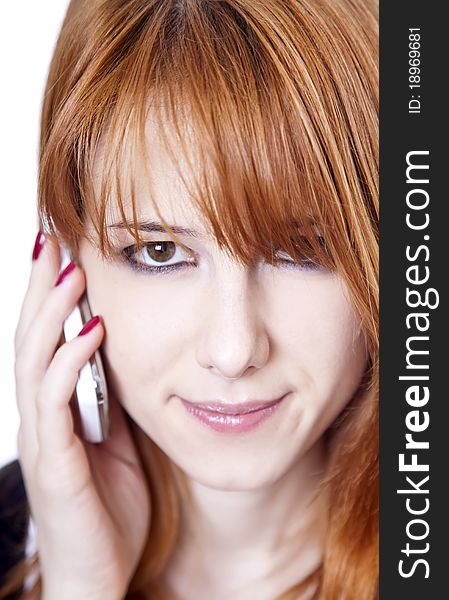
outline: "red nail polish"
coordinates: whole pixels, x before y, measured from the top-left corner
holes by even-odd
[[[92,329],[100,323],[100,317],[98,316],[94,316],[87,322],[79,333],[78,336],[84,335],[91,331]]]
[[[39,230],[38,234],[37,234],[34,246],[32,255],[32,259],[33,261],[37,260],[40,254],[42,249],[45,242],[45,237],[42,231]]]
[[[55,284],[55,287],[62,283],[62,282],[66,277],[67,275],[73,271],[76,266],[76,263],[72,262],[70,262],[66,267],[60,274]]]

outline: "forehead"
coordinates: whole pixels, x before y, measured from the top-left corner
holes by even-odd
[[[299,174],[296,168],[291,175],[281,156],[270,157],[264,153],[265,146],[252,137],[245,142],[235,122],[231,128],[232,133],[226,138],[227,130],[216,129],[216,121],[198,122],[198,116],[183,105],[173,114],[161,103],[147,109],[143,119],[117,119],[100,137],[98,147],[90,156],[94,201],[90,202],[98,227],[88,220],[87,225],[96,244],[98,231],[101,250],[104,237],[116,236],[121,228],[111,228],[115,224],[123,224],[125,230],[139,241],[142,221],[152,221],[162,233],[172,226],[182,226],[196,231],[196,237],[210,240],[248,265],[256,255],[271,260],[273,248],[283,248],[293,256],[303,256],[313,251],[318,255],[322,250],[318,241],[314,207],[304,188],[294,191]],[[176,237],[185,234],[173,228],[171,233],[181,245],[186,241]]]
[[[145,149],[139,148],[130,135],[126,136],[119,150],[119,162],[111,173],[111,178],[116,178],[119,182],[121,195],[127,220],[132,222],[132,193],[134,197],[137,220],[157,220],[153,204],[155,203],[168,223],[195,226],[195,230],[201,235],[207,235],[207,223],[190,196],[193,188],[194,176],[199,176],[199,171],[195,168],[199,163],[198,149],[190,122],[184,121],[182,133],[184,144],[180,142],[178,133],[172,123],[162,114],[158,121],[153,111],[149,110],[145,123]],[[93,163],[93,178],[95,197],[99,198],[101,182],[108,171],[106,146],[110,142],[105,134],[100,141]],[[108,214],[106,218],[107,226],[124,221],[119,208],[117,184],[112,186]]]

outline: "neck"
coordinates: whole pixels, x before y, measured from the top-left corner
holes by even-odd
[[[183,515],[179,541],[166,569],[167,579],[178,593],[177,598],[208,597],[218,598],[217,590],[235,598],[271,597],[303,579],[320,565],[326,524],[327,501],[319,490],[326,464],[325,444],[321,440],[313,447],[276,482],[255,490],[235,491],[213,489],[191,479],[190,484],[196,510],[191,511],[187,504]],[[258,595],[254,585],[259,585],[264,594]]]

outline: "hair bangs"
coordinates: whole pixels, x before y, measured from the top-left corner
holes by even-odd
[[[152,165],[146,160],[145,127],[150,111],[155,113],[161,138],[176,167],[179,156],[165,134],[167,121],[174,128],[194,185],[192,190],[180,166],[177,171],[189,192],[189,197],[206,221],[217,243],[247,265],[257,257],[272,261],[276,250],[282,250],[298,261],[312,258],[328,269],[346,262],[353,252],[349,235],[350,225],[337,183],[336,164],[346,164],[348,156],[335,156],[336,144],[332,114],[338,114],[338,97],[335,93],[333,111],[317,110],[317,106],[326,95],[317,89],[313,98],[308,86],[317,58],[310,49],[295,50],[299,61],[294,65],[287,65],[270,51],[268,33],[251,22],[250,16],[225,3],[207,4],[201,19],[199,4],[194,2],[183,15],[182,26],[174,3],[159,4],[159,22],[166,25],[157,29],[158,18],[153,11],[151,28],[144,27],[150,16],[143,13],[135,21],[134,42],[128,54],[120,58],[115,55],[113,39],[97,60],[107,75],[102,84],[98,82],[98,70],[87,69],[83,75],[83,86],[74,89],[71,101],[59,115],[60,127],[65,126],[75,137],[67,136],[60,154],[70,158],[59,170],[66,183],[61,190],[61,204],[67,205],[67,192],[74,189],[77,195],[72,205],[76,211],[69,219],[61,218],[56,228],[76,245],[75,238],[85,234],[84,223],[86,215],[94,223],[101,253],[108,254],[112,248],[106,224],[108,211],[115,197],[123,220],[127,224],[124,189],[129,190],[134,226],[130,231],[138,244],[142,244],[137,224],[134,165],[140,163],[150,175]],[[101,139],[105,142],[99,195],[94,192],[94,163]],[[159,210],[153,193],[147,195],[168,233],[182,246]],[[128,178],[126,183],[121,180],[124,172]],[[52,208],[52,219],[59,213]],[[58,168],[52,156],[53,169]],[[150,186],[150,176],[144,182]]]

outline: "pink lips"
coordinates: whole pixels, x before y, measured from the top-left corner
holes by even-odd
[[[280,398],[270,402],[254,401],[236,404],[227,404],[218,402],[198,403],[193,403],[179,397],[182,403],[189,413],[203,423],[216,431],[230,433],[236,433],[245,432],[251,430],[264,421],[273,414],[287,394]]]

